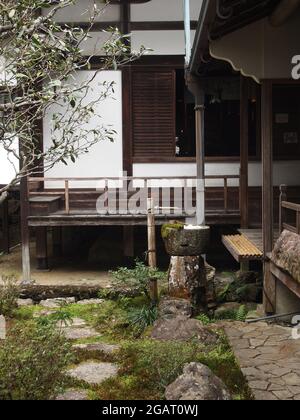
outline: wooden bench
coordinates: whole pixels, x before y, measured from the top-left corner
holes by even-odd
[[[249,262],[256,260],[263,260],[263,254],[261,250],[257,247],[246,237],[243,235],[237,234],[235,235],[226,235],[222,236],[222,241],[224,245],[235,259],[241,266],[241,270],[245,271],[249,270]]]

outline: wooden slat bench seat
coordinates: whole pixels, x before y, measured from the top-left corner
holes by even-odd
[[[246,263],[250,261],[257,260],[263,260],[263,254],[261,250],[256,246],[247,238],[243,235],[237,234],[235,235],[225,235],[222,237],[222,241],[225,246],[238,263]]]

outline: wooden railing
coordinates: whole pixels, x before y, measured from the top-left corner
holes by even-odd
[[[223,180],[224,184],[224,209],[225,213],[228,213],[229,209],[229,188],[230,188],[228,184],[229,184],[229,180],[240,180],[240,176],[238,175],[213,175],[209,176],[205,176],[205,179],[208,180]],[[240,199],[239,202],[238,210],[240,210]]]
[[[280,185],[280,198],[279,221],[279,227],[281,232],[285,229],[294,233],[300,234],[300,204],[297,204],[287,201],[287,185]],[[288,212],[293,212],[295,216],[295,224],[293,225],[289,223],[288,224],[287,215]]]
[[[150,189],[155,188],[164,189],[164,186],[155,187],[147,184],[152,181],[176,181],[178,180],[183,182],[182,186],[171,187],[172,189],[189,187],[188,182],[190,180],[196,181],[197,177],[172,177],[164,176],[162,177],[93,177],[74,177],[70,178],[56,177],[28,177],[28,197],[39,196],[54,196],[58,195],[58,190],[64,197],[66,214],[70,214],[70,194],[75,195],[87,195],[98,190],[95,188],[89,188],[77,190],[76,188],[70,186],[70,184],[78,183],[79,189],[82,182],[98,182],[102,184],[101,191],[108,191],[110,182],[119,182],[123,184],[123,186],[131,182],[143,182],[143,185]],[[225,214],[230,211],[229,204],[230,189],[229,182],[231,180],[240,180],[240,175],[210,175],[205,177],[205,180],[209,180],[222,181],[224,194],[224,206],[223,210]],[[62,187],[51,190],[44,190],[45,183],[55,183],[53,182],[61,183]],[[240,201],[237,210],[238,212],[240,209]],[[39,188],[33,188],[33,187],[39,184]],[[195,185],[192,189],[197,190]],[[116,187],[117,189],[121,189],[121,187]],[[44,188],[40,188],[41,184]]]

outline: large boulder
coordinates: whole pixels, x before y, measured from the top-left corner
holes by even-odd
[[[272,260],[276,265],[289,273],[296,281],[300,283],[300,235],[285,230],[281,235],[276,244],[274,250],[272,254]]]
[[[188,341],[196,338],[199,342],[199,344],[206,345],[215,345],[218,341],[218,335],[211,331],[206,327],[199,321],[195,319],[188,318],[184,316],[176,316],[178,317],[167,319],[158,319],[155,323],[152,332],[152,338],[157,340],[168,341]]]
[[[222,381],[216,376],[213,373],[208,367],[199,363],[189,363],[184,368],[183,374],[177,378],[174,382],[167,387],[165,393],[166,400],[211,400],[216,401],[231,400],[231,395]]]

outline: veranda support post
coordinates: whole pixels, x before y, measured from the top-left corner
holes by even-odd
[[[28,183],[28,178],[24,176],[21,180],[20,185],[21,210],[21,230],[22,252],[22,283],[31,283],[31,277],[30,256],[30,235],[28,222],[29,212],[29,206]]]
[[[272,314],[275,312],[276,300],[276,282],[274,277],[271,272],[269,255],[272,251],[274,243],[273,242],[273,151],[272,126],[273,122],[272,111],[272,82],[268,80],[264,80],[262,83],[262,158],[263,186],[262,190],[263,212],[262,216],[263,224],[263,240],[264,262],[264,309],[267,314]]]
[[[153,268],[157,268],[156,245],[155,219],[154,208],[154,203],[151,197],[148,201],[147,229],[148,233],[148,259],[149,267]],[[152,302],[155,304],[158,302],[158,286],[157,279],[150,278],[150,294]]]

